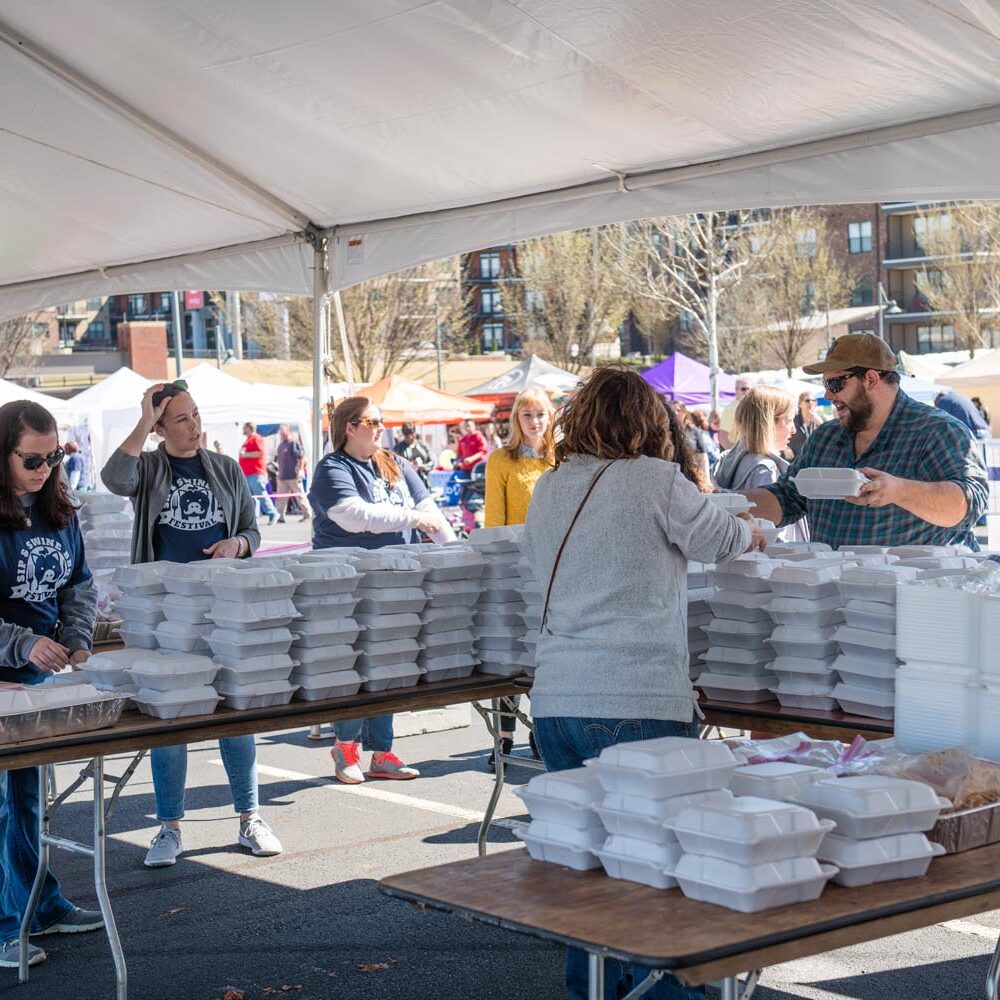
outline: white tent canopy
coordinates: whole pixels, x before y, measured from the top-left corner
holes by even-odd
[[[905,0],[644,2],[616,5],[585,0],[426,2],[422,0],[300,0],[290,8],[265,0],[132,0],[127,5],[90,0],[5,0],[0,27],[0,316],[84,296],[155,288],[226,287],[307,293],[313,290],[313,243],[329,240],[329,287],[339,287],[422,260],[538,234],[609,221],[714,208],[856,201],[1000,197],[1000,86],[996,78],[1000,13],[993,5],[948,0],[924,5]]]

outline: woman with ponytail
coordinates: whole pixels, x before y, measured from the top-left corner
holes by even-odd
[[[308,497],[313,510],[313,548],[356,547],[375,549],[417,541],[416,532],[423,532],[439,543],[456,538],[411,464],[381,445],[385,427],[380,410],[367,397],[357,396],[340,401],[334,413],[331,429],[332,452],[318,462]],[[416,769],[405,766],[393,752],[392,714],[335,723],[337,739],[332,752],[337,780],[353,785],[365,780],[359,761],[359,736],[364,732],[364,748],[373,752],[369,777],[405,780],[420,776]]]

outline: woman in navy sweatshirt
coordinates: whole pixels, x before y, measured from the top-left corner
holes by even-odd
[[[54,673],[79,665],[89,656],[96,617],[96,590],[86,562],[79,523],[66,486],[57,470],[64,453],[58,442],[56,421],[44,407],[28,401],[13,401],[0,407],[0,445],[4,449],[0,469],[0,681],[37,685]],[[17,968],[20,954],[18,935],[38,863],[39,779],[35,767],[0,773],[0,967]],[[31,934],[71,933],[98,929],[104,925],[100,913],[76,907],[62,896],[57,878],[47,872]],[[29,944],[29,965],[45,961],[45,951]]]

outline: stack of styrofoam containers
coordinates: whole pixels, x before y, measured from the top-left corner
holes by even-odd
[[[294,665],[289,654],[293,637],[288,626],[300,616],[291,599],[298,583],[288,570],[267,568],[263,561],[261,566],[247,565],[243,568],[226,568],[209,576],[207,583],[212,594],[206,616],[216,625],[209,631],[206,640],[220,669],[215,688],[224,699],[226,707],[241,709],[268,707],[289,703],[295,689],[288,679]]]
[[[238,561],[221,559],[186,563],[160,563],[160,574],[167,594],[160,601],[165,620],[156,625],[155,633],[159,647],[165,650],[211,655],[207,639],[214,626],[208,621],[208,614],[214,602],[210,582],[213,577],[224,570],[232,570]]]
[[[834,693],[845,712],[890,719],[894,699],[896,663],[896,585],[900,580],[913,580],[919,570],[896,563],[891,565],[846,567],[841,575],[840,594],[846,623],[838,633],[839,654],[834,664],[840,681]],[[859,546],[851,553],[864,556]]]
[[[164,619],[163,603],[165,590],[161,572],[168,564],[151,562],[120,567],[113,572],[112,581],[122,596],[115,601],[115,610],[121,615],[123,622],[120,632],[123,643],[127,646],[153,650],[158,648],[156,628]]]
[[[619,744],[605,749],[592,765],[604,790],[604,797],[595,808],[609,837],[596,853],[609,876],[661,888],[669,888],[677,884],[671,873],[681,857],[682,849],[675,834],[668,826],[682,811],[693,806],[733,802],[733,796],[725,787],[736,766],[735,759],[726,744],[679,737],[669,737],[638,742]]]
[[[541,625],[541,615],[545,596],[542,590],[542,586],[535,576],[525,553],[522,551],[518,565],[521,573],[521,594],[526,608],[521,614],[523,629],[519,637],[525,652],[520,661],[524,674],[535,676],[537,646]]]
[[[522,788],[514,792],[522,798],[532,817],[532,823],[526,828],[515,831],[535,860],[559,864],[579,871],[600,867],[597,853],[605,842],[606,833],[600,819],[592,809],[601,796],[601,787],[592,768],[579,768],[538,775]]]
[[[89,656],[82,666],[82,671],[88,682],[98,689],[132,697],[138,690],[128,671],[136,661],[156,654],[140,647],[97,652]]]
[[[942,810],[952,806],[947,799],[940,798],[930,786],[919,782],[873,774],[833,778],[822,778],[804,786],[796,800],[828,821],[835,823],[837,833],[826,836],[819,850],[819,857],[836,865],[839,870],[832,880],[844,886],[859,886],[876,882],[924,875],[932,859],[946,852],[942,845],[930,843],[925,835],[933,826]]]
[[[981,595],[941,584],[946,581],[930,579],[899,582],[897,590],[897,629],[895,653],[903,662],[896,671],[895,699],[896,713],[894,732],[897,745],[907,753],[923,753],[955,746],[974,747],[977,741],[980,687],[980,646],[981,612],[986,600]],[[990,649],[986,658],[997,656],[995,649]]]
[[[476,651],[480,672],[504,676],[517,676],[524,672],[530,651],[521,640],[525,630],[524,614],[527,610],[520,567],[520,540],[523,533],[523,525],[476,529],[469,535],[468,544],[485,557],[480,596],[476,604]]]
[[[423,586],[427,601],[419,616],[421,627],[417,638],[422,648],[417,660],[424,679],[427,683],[470,676],[478,663],[474,653],[474,605],[479,593],[479,580],[485,567],[485,559],[471,547],[454,542],[442,546],[414,545],[405,548],[426,569]]]
[[[78,516],[86,550],[87,562],[99,593],[99,611],[101,597],[110,600],[116,596],[111,588],[111,578],[117,567],[129,565],[132,528],[134,517],[132,505],[128,499],[108,493],[84,493],[77,496],[80,505]]]
[[[210,657],[191,653],[153,652],[146,656],[138,657],[125,669],[138,691],[131,697],[139,711],[163,719],[170,719],[212,713],[216,708],[221,697],[212,685],[219,667]]]
[[[833,664],[837,650],[834,630],[842,620],[838,582],[842,569],[841,560],[833,553],[811,553],[812,558],[792,561],[775,569],[770,576],[771,599],[767,607],[775,627],[767,640],[776,653],[771,668],[778,681],[772,689],[782,706],[825,711],[835,709]]]
[[[713,616],[708,600],[715,592],[709,572],[713,567],[691,561],[688,565],[687,584],[687,612],[689,671],[692,681],[696,681],[702,670],[702,656],[709,648],[711,644],[704,628],[711,623]]]
[[[307,701],[350,696],[357,693],[361,685],[361,676],[355,669],[358,652],[353,646],[361,630],[354,617],[358,599],[356,592],[361,580],[350,556],[311,560],[303,560],[286,567],[297,583],[293,602],[300,616],[290,627],[294,640],[289,652],[294,667],[289,678],[296,689],[295,697]]]
[[[768,641],[772,628],[766,607],[770,600],[769,577],[779,564],[761,553],[751,553],[726,563],[720,563],[710,574],[711,583],[718,589],[707,599],[713,615],[711,622],[703,627],[711,645],[702,655],[704,666],[698,678],[698,685],[709,698],[725,701],[749,703],[771,700],[776,678],[769,670],[775,655]]]
[[[354,647],[360,652],[355,666],[362,679],[362,687],[367,691],[376,692],[415,685],[420,680],[421,670],[418,661],[420,646],[417,638],[422,626],[420,615],[426,606],[427,598],[422,585],[426,571],[417,559],[398,551],[374,550],[358,556],[354,565],[362,578],[356,593],[358,600],[355,617],[361,631]]]

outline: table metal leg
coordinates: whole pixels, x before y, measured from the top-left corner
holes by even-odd
[[[756,970],[747,974],[746,980],[742,987],[738,976],[731,976],[715,984],[718,988],[720,993],[720,1000],[750,1000],[757,986],[761,970]]]
[[[127,1000],[127,971],[124,954],[118,933],[107,886],[105,865],[106,851],[106,820],[104,806],[104,757],[96,757],[93,762],[94,795],[93,826],[94,847],[93,852],[95,889],[115,967],[116,993],[117,1000]]]
[[[47,795],[48,789],[47,766],[38,766],[36,770],[38,783],[39,812],[38,831],[39,835],[38,862],[34,880],[20,928],[19,943],[20,949],[19,972],[19,983],[28,982],[28,951],[30,931],[38,905],[45,878],[49,865],[49,850],[48,835],[50,819],[50,806]]]
[[[477,840],[478,855],[482,857],[485,853],[487,836],[504,786],[505,774],[504,756],[502,752],[499,699],[493,699],[491,703],[491,712],[489,717],[482,713],[494,742],[494,757],[495,779],[494,786],[479,829]]]
[[[588,953],[588,1000],[604,1000],[605,988],[605,965],[603,957],[595,953]]]
[[[986,994],[987,1000],[1000,1000],[1000,939],[998,939],[991,962],[986,982]]]

